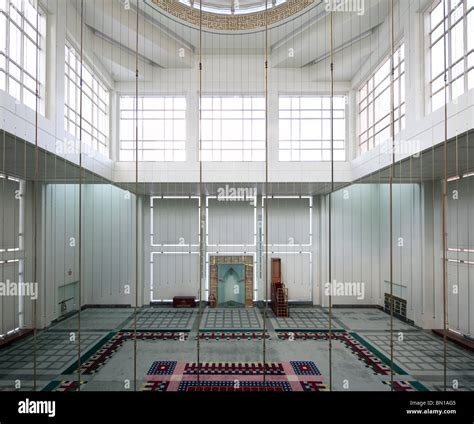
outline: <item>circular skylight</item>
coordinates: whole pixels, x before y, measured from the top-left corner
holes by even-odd
[[[271,9],[287,2],[287,0],[269,0],[266,5],[264,0],[218,0],[204,0],[200,1],[192,0],[179,0],[180,3],[198,10],[202,9],[203,12],[225,15],[242,15],[256,13]]]
[[[317,0],[176,0],[151,0],[152,4],[157,7],[163,12],[197,28],[201,26],[207,30],[224,31],[249,31],[260,30],[266,26],[271,27],[291,18],[306,9],[316,5]]]

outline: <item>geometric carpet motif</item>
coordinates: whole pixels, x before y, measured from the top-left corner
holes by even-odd
[[[176,365],[176,361],[157,361],[152,364],[152,365],[147,373],[147,375],[172,375],[174,371],[174,369]]]
[[[100,368],[107,363],[126,341],[134,340],[135,334],[134,332],[120,331],[113,335],[105,338],[100,346],[95,346],[81,358],[81,374],[86,375],[96,374]],[[147,340],[172,340],[187,339],[187,333],[179,332],[136,332],[136,339],[140,341]],[[63,374],[71,374],[77,372],[77,363],[68,368]]]
[[[352,353],[356,355],[358,359],[364,362],[365,366],[373,370],[376,375],[390,375],[390,367],[387,363],[386,358],[373,348],[364,343],[353,333],[349,333],[345,331],[332,332],[332,339],[343,343]],[[325,331],[323,332],[279,332],[278,335],[279,339],[312,340],[329,340],[329,333]],[[394,366],[394,374],[406,374],[405,372],[395,365]]]
[[[418,390],[408,381],[393,381],[393,391],[402,392],[413,392]],[[389,386],[391,385],[391,381],[383,381],[383,383]]]
[[[323,391],[326,387],[323,383],[323,379],[317,365],[310,361],[296,361],[277,363],[234,363],[230,362],[214,363],[190,363],[174,361],[155,361],[151,366],[142,386],[142,391],[197,392],[205,391],[222,392],[253,392],[257,391],[276,392],[309,391]]]
[[[42,391],[71,392],[75,392],[79,391],[79,385],[77,381],[73,380],[68,380],[66,381],[51,381],[47,386],[42,389]],[[81,381],[81,386],[87,383],[86,381]]]
[[[289,361],[292,366],[294,370],[296,375],[321,375],[320,371],[312,361]]]
[[[262,374],[270,375],[286,375],[281,363],[267,363],[265,367],[264,367],[263,363],[218,363],[203,363],[199,366],[195,363],[187,363],[184,371],[184,375],[264,375]]]
[[[202,382],[192,381],[182,381],[179,385],[177,392],[289,392],[293,391],[289,382],[285,381],[268,381],[264,382],[262,381],[258,382],[246,381],[239,382],[225,381],[206,381]]]
[[[219,332],[199,331],[199,339],[202,340],[238,340],[263,340],[264,332],[253,332],[251,331],[247,332],[243,332],[223,331]],[[265,336],[266,339],[270,339],[270,334],[266,331]],[[198,337],[196,335],[196,340]]]
[[[302,382],[301,384],[304,392],[320,392],[329,391],[329,387],[324,384],[318,382],[314,382],[313,381],[309,382]]]

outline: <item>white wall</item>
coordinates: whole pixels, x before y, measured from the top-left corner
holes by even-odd
[[[83,210],[82,233],[82,240],[79,239],[79,184],[45,184],[38,189],[40,207],[37,212],[40,221],[38,243],[38,254],[42,271],[39,275],[40,286],[39,327],[46,325],[61,316],[60,302],[73,297],[66,302],[68,313],[79,308],[79,246],[82,241],[82,264],[81,305],[113,305],[117,304],[135,305],[135,196],[123,190],[108,184],[83,184],[82,189],[82,206]]]
[[[42,304],[41,315],[47,323],[61,315],[60,302],[73,298],[66,302],[67,312],[79,309],[79,248],[80,244],[79,235],[79,186],[75,184],[48,184],[43,187],[43,210],[38,211],[43,218],[43,230],[39,245],[42,252],[43,264],[43,277],[42,281],[46,289]]]
[[[112,304],[135,305],[135,299],[135,196],[121,189],[109,184],[89,184],[84,186],[83,260],[84,273],[83,292],[83,304],[97,304],[108,305]]]
[[[79,33],[80,28],[77,11],[71,6],[69,1],[57,0],[50,0],[42,2],[47,18],[46,69],[45,115],[38,115],[38,146],[48,151],[77,164],[79,163],[79,151],[83,153],[83,166],[93,172],[106,178],[112,178],[113,165],[111,159],[91,150],[87,145],[81,144],[70,135],[64,131],[64,56],[66,33],[76,46],[80,40]],[[35,111],[25,106],[4,91],[0,91],[0,128],[30,143],[35,144]],[[94,59],[94,47],[91,40],[91,32],[85,27],[84,32],[84,60],[98,72],[109,87],[113,89],[113,81],[111,77]]]
[[[472,336],[474,325],[474,292],[472,288],[474,283],[474,205],[473,176],[448,183],[448,206],[447,210],[448,228],[447,244],[449,249],[456,249],[447,253],[448,259],[458,262],[448,262],[447,269],[448,291],[448,324],[450,329]]]
[[[197,199],[153,199],[153,226],[154,244],[162,244],[154,247],[149,243],[151,231],[149,199],[144,202],[144,221],[146,250],[145,257],[145,287],[153,283],[153,300],[170,300],[173,296],[185,294],[199,296],[199,244],[194,242],[198,235],[199,212]],[[204,227],[209,229],[205,239],[204,255],[206,262],[204,268],[206,272],[202,282],[203,296],[207,300],[206,285],[206,278],[209,266],[208,260],[210,255],[253,255],[255,262],[255,282],[256,288],[255,299],[262,301],[265,297],[265,273],[259,259],[265,252],[262,243],[262,231],[263,219],[262,198],[258,195],[255,210],[253,203],[240,201],[224,201],[209,197],[207,212],[203,209]],[[310,206],[310,198],[302,199],[267,199],[270,205],[268,213],[269,225],[269,234],[278,234],[278,238],[269,240],[268,257],[282,257],[282,268],[283,280],[288,288],[291,300],[304,301],[312,301],[312,284],[314,269],[312,263],[313,247],[310,243],[310,216],[314,213]],[[153,262],[152,267],[146,266],[149,257]],[[145,303],[150,300],[145,289]],[[160,227],[165,234],[160,237]],[[207,205],[204,197],[202,205]]]
[[[385,184],[354,184],[333,194],[332,202],[332,281],[339,283],[364,283],[364,298],[358,299],[353,296],[333,296],[332,304],[384,305],[384,293],[390,293],[390,233],[389,186]],[[417,289],[422,281],[420,257],[421,257],[421,200],[420,187],[415,184],[393,184],[393,271],[394,295],[407,299],[407,314],[409,319],[417,319],[419,299]],[[321,257],[323,262],[319,276],[322,304],[328,305],[328,299],[323,286],[328,280],[328,270],[326,264],[328,260],[328,201],[326,197],[320,210],[324,232],[320,242]]]
[[[5,284],[9,282],[16,284],[22,281],[22,264],[24,256],[20,234],[20,229],[24,227],[20,222],[21,218],[23,203],[21,199],[18,195],[20,188],[20,183],[9,179],[2,175],[0,181],[0,283]],[[0,334],[4,335],[8,332],[20,327],[21,323],[21,319],[20,315],[22,306],[25,302],[20,296],[5,294],[0,297]]]

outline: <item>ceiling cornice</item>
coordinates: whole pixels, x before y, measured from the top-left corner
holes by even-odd
[[[315,4],[317,0],[289,0],[283,4],[266,10],[247,14],[223,15],[202,11],[198,9],[189,7],[176,1],[170,0],[150,0],[153,4],[168,14],[195,27],[199,27],[200,23],[200,15],[202,12],[202,26],[207,29],[218,31],[244,31],[255,30],[264,28],[266,24],[270,27],[292,17],[307,8]]]

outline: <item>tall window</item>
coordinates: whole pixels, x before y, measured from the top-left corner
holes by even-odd
[[[345,148],[346,132],[345,118],[346,102],[346,96],[334,96],[332,109],[333,127],[333,132],[331,136],[331,96],[280,96],[279,101],[279,161],[331,161],[331,150],[333,150],[333,160],[343,162],[346,158]],[[331,149],[332,140],[333,144]]]
[[[265,98],[261,96],[208,96],[201,99],[201,129],[202,145],[201,160],[206,161],[265,161]]]
[[[182,96],[139,96],[138,101],[138,161],[186,161],[186,98]],[[135,100],[135,96],[121,96],[120,101],[120,144],[119,161],[135,161],[136,141]]]
[[[82,87],[83,92],[82,99],[82,141],[95,150],[106,155],[108,149],[109,127],[109,93],[106,87],[94,73],[83,62],[82,71],[83,84]],[[65,130],[78,139],[80,135],[80,84],[81,62],[79,53],[68,43],[66,43],[65,52]]]
[[[359,119],[360,126],[359,138],[360,154],[370,150],[381,142],[390,138],[391,112],[391,90],[390,83],[391,79],[390,75],[391,61],[389,56],[378,68],[374,74],[363,84],[359,92]],[[394,129],[395,135],[405,128],[405,115],[406,111],[405,98],[405,46],[402,44],[394,53],[394,76],[393,80],[394,104]]]
[[[468,90],[474,88],[474,0],[442,0],[434,3],[428,17],[430,64],[430,75],[429,79],[431,103],[431,107],[433,111],[439,108],[445,104],[445,83],[444,79],[445,69],[445,49],[446,56],[448,91],[447,95],[448,101],[454,100]]]
[[[39,83],[40,105],[40,112],[44,113],[44,90],[45,82],[44,59],[44,43],[46,31],[46,20],[44,14],[27,0],[0,0],[0,90],[6,91],[20,102],[31,108],[36,110],[36,79]]]

